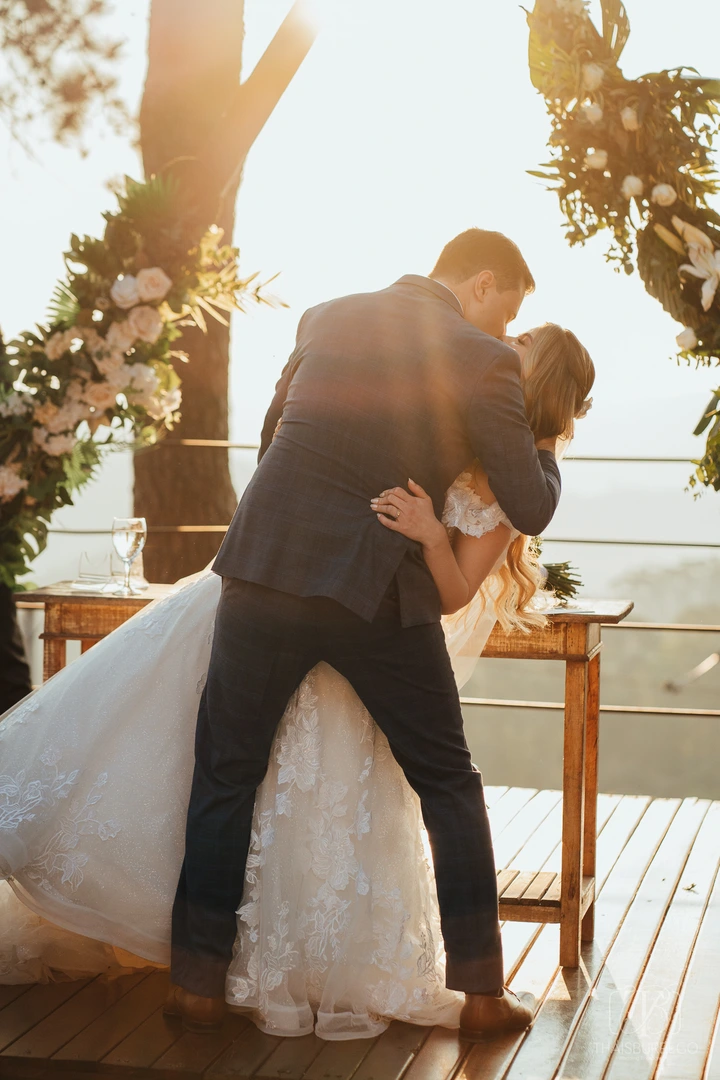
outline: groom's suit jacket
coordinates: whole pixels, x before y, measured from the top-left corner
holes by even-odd
[[[299,323],[296,346],[282,374],[263,429],[259,465],[242,498],[213,567],[222,576],[242,579],[298,596],[329,596],[367,620],[372,620],[387,589],[396,577],[403,626],[437,621],[440,613],[439,597],[418,544],[382,526],[369,506],[370,499],[391,486],[405,486],[411,477],[431,495],[437,516],[442,514],[446,489],[474,458],[479,459],[499,504],[519,531],[534,536],[550,522],[560,495],[560,476],[553,453],[537,451],[525,414],[517,352],[464,320],[459,300],[442,283],[410,274],[383,291],[335,299],[307,311]],[[280,416],[283,422],[273,442],[273,434]]]

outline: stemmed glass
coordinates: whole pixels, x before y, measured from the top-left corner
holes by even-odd
[[[112,536],[114,548],[124,565],[125,574],[123,584],[118,590],[118,595],[129,596],[135,595],[135,591],[130,584],[130,572],[132,563],[144,548],[147,536],[147,524],[145,518],[113,518]]]

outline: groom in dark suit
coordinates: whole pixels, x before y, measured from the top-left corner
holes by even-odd
[[[256,790],[265,775],[273,736],[292,693],[317,662],[326,661],[348,679],[381,729],[420,800],[432,848],[447,961],[447,985],[468,995],[461,1023],[465,1037],[527,1027],[533,1011],[504,988],[494,857],[480,774],[473,767],[464,736],[460,703],[440,623],[439,596],[418,544],[382,527],[369,507],[371,497],[412,477],[429,493],[440,516],[447,487],[477,457],[501,506],[517,529],[533,536],[551,520],[561,491],[553,441],[536,446],[525,416],[518,355],[501,340],[534,281],[518,248],[502,234],[472,228],[447,244],[430,277],[408,275],[383,291],[335,299],[306,312],[299,323],[296,347],[283,372],[265,422],[258,467],[243,496],[213,568],[224,578],[209,671],[199,710],[195,767],[187,823],[186,852],[173,911],[171,993],[167,1007],[196,1029],[216,1025],[222,1017],[225,978],[235,937]]]

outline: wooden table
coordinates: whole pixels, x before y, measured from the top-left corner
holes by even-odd
[[[633,608],[632,601],[588,601],[550,614],[548,626],[529,635],[517,633],[506,634],[496,625],[482,655],[491,658],[565,661],[566,667],[564,725],[562,848],[561,873],[503,870],[497,875],[501,919],[560,924],[560,964],[577,968],[581,940],[592,940],[594,934],[599,704],[601,624],[619,624]],[[83,652],[153,600],[168,595],[176,586],[152,584],[147,591],[132,598],[80,592],[65,581],[46,588],[18,594],[18,600],[45,605],[44,658],[44,679],[48,679],[65,665],[67,640],[80,640]]]
[[[66,647],[68,641],[80,641],[83,652],[118,627],[153,600],[167,596],[177,588],[173,585],[151,584],[148,589],[132,597],[117,596],[75,589],[68,580],[44,588],[17,593],[15,598],[18,603],[43,604],[45,609],[44,631],[40,636],[44,643],[43,680],[46,681],[66,665]]]
[[[529,634],[505,633],[496,625],[483,652],[483,657],[492,658],[563,661],[566,666],[564,724],[562,847],[561,873],[505,870],[498,873],[500,917],[507,920],[560,923],[560,962],[562,966],[578,967],[581,941],[591,941],[594,935],[598,774],[598,738],[600,707],[600,678],[601,624],[616,624],[624,620],[634,606],[631,601],[586,600],[551,614],[547,628]]]

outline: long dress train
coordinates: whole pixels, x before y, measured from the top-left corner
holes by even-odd
[[[182,860],[198,701],[206,675],[221,579],[206,571],[138,614],[4,716],[0,725],[0,960],[0,982],[36,981],[169,963],[171,906]],[[419,804],[381,734],[346,680],[323,662],[311,672],[290,701],[275,738],[267,775],[258,791],[235,947],[225,986],[229,1004],[251,1010],[254,1022],[273,1034],[302,1035],[312,1031],[326,1039],[373,1037],[396,1018],[416,1023],[457,1026],[462,996],[444,986],[444,957],[434,879]],[[460,681],[466,679],[494,624],[494,613],[476,598],[465,612],[446,624],[448,646]],[[497,505],[484,505],[464,473],[449,490],[444,519],[448,525],[478,536],[506,520]]]

